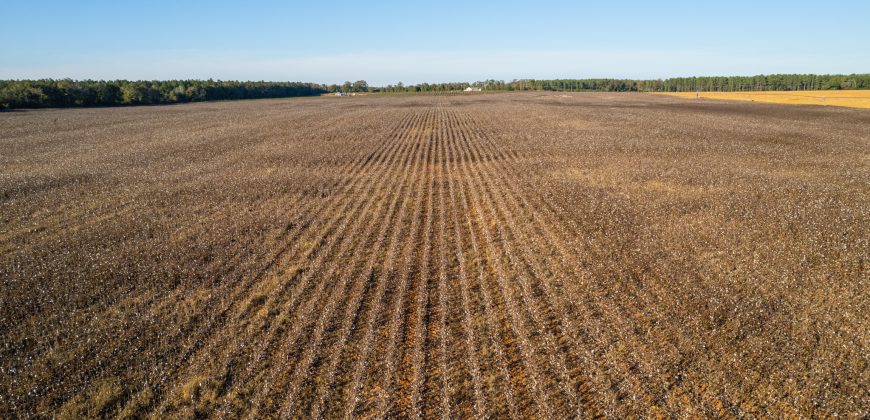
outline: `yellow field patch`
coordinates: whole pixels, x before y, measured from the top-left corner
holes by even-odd
[[[693,98],[731,100],[738,100],[790,104],[806,104],[860,108],[870,108],[870,90],[824,90],[820,91],[770,91],[748,92],[665,92],[661,94],[687,98]]]

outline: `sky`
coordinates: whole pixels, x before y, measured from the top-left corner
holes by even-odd
[[[869,0],[819,1],[599,1],[478,2],[472,1],[405,2],[301,1],[77,1],[3,0],[0,4],[0,79],[51,78],[152,80],[157,79],[197,79],[299,81],[326,83],[365,80],[373,85],[428,82],[606,77],[655,79],[678,76],[771,74],[776,73],[870,73],[870,4]]]

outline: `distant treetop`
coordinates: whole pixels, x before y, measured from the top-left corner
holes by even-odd
[[[273,98],[320,95],[329,92],[380,92],[387,93],[460,91],[472,86],[485,91],[599,91],[676,92],[709,91],[782,91],[848,89],[870,89],[870,74],[832,75],[797,74],[775,74],[771,75],[710,77],[684,77],[646,80],[628,79],[525,79],[508,81],[490,80],[473,82],[425,83],[407,85],[400,83],[375,88],[363,80],[335,85],[295,82],[255,82],[199,80],[137,81],[118,80],[108,81],[57,79],[23,80],[0,80],[0,109],[16,108],[72,107],[162,104],[217,100]]]

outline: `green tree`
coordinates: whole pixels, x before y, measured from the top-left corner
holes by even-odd
[[[367,92],[369,89],[368,83],[364,80],[359,80],[355,82],[354,82],[351,87],[351,91],[356,92]]]

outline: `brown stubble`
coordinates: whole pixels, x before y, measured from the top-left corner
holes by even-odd
[[[650,95],[524,93],[520,94],[296,99],[193,104],[174,106],[20,112],[0,116],[1,287],[0,412],[6,417],[50,416],[437,417],[833,416],[866,416],[867,350],[870,201],[870,115],[860,110],[687,100]]]

